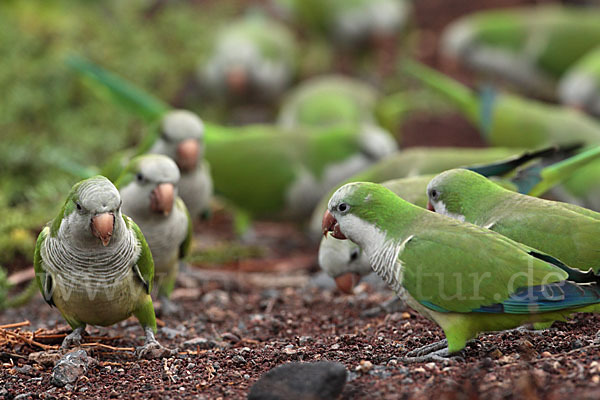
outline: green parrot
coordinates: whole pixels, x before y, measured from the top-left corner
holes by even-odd
[[[57,308],[74,331],[63,340],[62,348],[80,344],[86,324],[108,326],[135,315],[144,329],[146,337],[145,345],[136,350],[140,357],[164,356],[171,353],[155,340],[156,322],[152,300],[150,296],[154,275],[154,264],[150,250],[139,227],[128,217],[121,213],[121,200],[118,189],[104,176],[96,176],[74,184],[60,212],[49,225],[42,230],[37,241],[34,256],[34,267],[38,286],[46,302]]]
[[[316,203],[332,186],[394,152],[398,147],[392,136],[380,129],[361,130],[349,123],[330,128],[285,130],[273,125],[249,125],[238,127],[228,127],[204,122],[204,141],[206,145],[206,158],[210,164],[215,192],[223,197],[238,209],[239,213],[254,217],[303,218],[310,214]],[[71,63],[75,68],[120,104],[142,116],[154,121],[169,113],[169,106],[114,74],[84,60],[76,58]],[[183,135],[174,129],[180,125],[174,124],[173,135]],[[327,159],[322,155],[333,151],[333,156]],[[192,205],[185,203],[193,216]],[[243,231],[245,226],[237,230]]]
[[[445,356],[461,351],[469,340],[475,338],[479,332],[507,330],[529,323],[547,323],[557,320],[564,320],[574,312],[588,311],[600,301],[600,289],[595,274],[588,275],[589,280],[584,283],[571,281],[571,276],[580,276],[581,272],[568,267],[556,259],[487,229],[431,212],[407,202],[379,184],[364,182],[354,182],[342,186],[331,198],[322,221],[323,233],[330,232],[336,239],[351,239],[365,251],[374,271],[412,308],[439,325],[445,334],[447,340],[409,352],[406,361],[440,360]]]
[[[327,207],[328,200],[336,189],[344,183],[355,181],[383,182],[388,180],[426,175],[439,173],[448,169],[469,165],[474,167],[478,164],[487,164],[497,161],[502,165],[506,165],[506,159],[513,156],[518,160],[522,157],[522,150],[507,148],[439,148],[413,147],[394,154],[379,161],[363,171],[358,173],[337,185],[322,197],[314,209],[309,225],[309,233],[316,238],[321,234],[321,218]],[[497,171],[490,170],[486,175],[496,175],[503,174],[503,166]],[[524,155],[528,160],[530,155]]]
[[[569,105],[584,110],[594,116],[600,118],[600,45],[584,55],[566,71],[566,73],[562,76],[558,86],[558,97],[563,104]]]
[[[388,72],[383,64],[394,60],[398,47],[398,36],[408,27],[412,14],[412,5],[410,1],[402,0],[329,0],[325,1],[313,0],[273,0],[275,7],[285,18],[290,19],[304,28],[309,28],[309,34],[324,36],[343,54],[350,52],[355,52],[359,49],[370,49],[375,48],[380,72]],[[338,55],[338,59],[344,56]]]
[[[296,73],[296,68],[298,52],[295,40],[288,28],[274,20],[258,15],[250,15],[229,22],[216,34],[212,50],[198,68],[198,77],[202,85],[215,97],[223,99],[242,99],[249,98],[261,100],[273,100],[279,97],[291,83]]]
[[[127,167],[115,184],[119,191],[123,202],[122,211],[136,222],[145,237],[152,254],[155,270],[155,283],[158,288],[158,296],[165,311],[174,311],[175,307],[168,300],[174,287],[179,268],[179,263],[189,252],[192,241],[192,220],[183,201],[178,195],[178,185],[180,177],[179,169],[173,160],[167,156],[155,154],[148,154],[134,158]]]
[[[366,124],[374,124],[375,107],[380,96],[376,88],[360,80],[345,76],[332,74],[328,75],[317,76],[304,81],[286,95],[279,110],[278,124],[284,128],[309,127],[319,128],[337,125],[341,123]]]
[[[507,191],[537,196],[541,195],[554,186],[560,183],[582,167],[600,157],[600,149],[596,148],[546,166],[544,157],[552,156],[553,148],[530,153],[502,162],[463,168],[476,173],[480,176],[485,176]],[[343,241],[330,237],[324,237],[320,243],[318,259],[320,267],[330,276],[335,279],[336,285],[342,292],[350,294],[356,284],[360,281],[361,277],[373,272],[365,254],[357,245],[350,241]],[[380,183],[404,200],[423,208],[427,208],[429,201],[427,187],[436,174],[430,174],[406,178],[394,179]],[[527,164],[529,160],[536,158],[536,156],[543,157],[539,161]],[[506,176],[509,168],[515,168],[516,172]],[[541,249],[551,254],[550,249]],[[523,242],[533,247],[537,247],[532,244]],[[519,167],[522,163],[526,166]],[[481,225],[473,221],[467,221]],[[522,241],[512,237],[517,241]]]
[[[569,7],[551,4],[536,6],[486,10],[467,15],[452,22],[443,32],[441,40],[441,49],[443,54],[477,71],[495,77],[499,77],[512,84],[518,90],[525,91],[534,95],[551,99],[556,97],[556,84],[565,71],[582,56],[600,43],[600,10],[592,8]]]
[[[435,177],[427,187],[429,202],[429,208],[438,213],[487,228],[522,243],[552,255],[572,267],[585,271],[591,268],[595,272],[600,272],[600,258],[595,243],[600,231],[600,213],[595,212],[575,205],[542,199],[509,191],[497,185],[491,181],[471,171],[455,169],[447,171]]]
[[[600,123],[583,113],[576,110],[546,103],[503,92],[499,93],[486,91],[479,97],[469,88],[437,71],[417,62],[406,60],[403,67],[404,71],[417,79],[426,86],[438,91],[452,101],[469,121],[478,128],[486,140],[493,146],[501,146],[527,148],[578,143],[589,144],[600,144]]]
[[[548,104],[506,93],[494,93],[484,92],[481,100],[468,88],[438,72],[415,62],[406,62],[404,68],[406,72],[415,77],[427,86],[438,90],[454,102],[469,121],[476,126],[491,145],[512,147],[531,148],[556,144],[560,145],[578,143],[591,145],[600,144],[600,122],[580,111],[575,109]],[[563,184],[561,192],[555,192],[556,196],[566,201],[575,202],[590,208],[600,210],[600,201],[597,195],[600,190],[600,160],[582,168]]]

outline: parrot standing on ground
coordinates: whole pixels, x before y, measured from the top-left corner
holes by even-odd
[[[121,198],[115,186],[103,176],[97,176],[79,182],[73,186],[59,214],[38,236],[34,257],[34,267],[38,286],[48,304],[57,308],[74,331],[63,340],[62,348],[80,344],[86,324],[108,326],[135,315],[144,329],[146,336],[145,345],[136,350],[140,357],[161,357],[172,352],[162,346],[155,340],[156,323],[153,305],[150,295],[154,277],[154,266],[150,250],[139,227],[128,217],[121,213]]]
[[[587,53],[568,69],[559,82],[558,91],[559,98],[563,104],[569,105],[583,110],[600,119],[600,45]]]
[[[487,10],[467,15],[452,22],[442,34],[441,45],[442,52],[447,56],[483,74],[501,78],[513,85],[515,89],[528,92],[536,96],[551,99],[556,98],[556,84],[566,70],[581,57],[600,43],[600,10],[592,8],[568,7],[553,4],[530,7],[521,7]]]
[[[405,361],[442,361],[443,357],[461,351],[469,340],[475,338],[479,332],[506,330],[534,322],[548,323],[557,320],[564,320],[574,312],[589,310],[588,306],[600,303],[600,289],[595,275],[590,276],[587,283],[569,281],[571,275],[581,275],[581,271],[571,269],[556,259],[492,231],[428,211],[405,201],[379,184],[360,182],[346,184],[335,192],[323,217],[322,227],[324,233],[331,232],[334,238],[352,240],[366,252],[373,269],[410,307],[438,324],[446,334],[446,340],[410,352]]]
[[[271,19],[256,15],[249,15],[240,19],[228,22],[217,34],[213,48],[208,57],[198,68],[198,76],[201,83],[214,97],[232,100],[246,100],[250,99],[266,101],[271,101],[278,98],[291,83],[296,73],[297,52],[295,40],[288,28]]]
[[[475,172],[480,176],[484,176],[508,191],[536,196],[541,195],[570,176],[579,169],[600,157],[600,149],[593,149],[550,165],[544,166],[548,161],[544,158],[556,153],[557,149],[546,149],[536,152],[526,153],[519,157],[502,162],[463,168]],[[320,267],[330,276],[335,279],[337,287],[344,293],[351,293],[354,287],[360,280],[362,276],[369,274],[372,270],[364,252],[354,242],[338,240],[330,236],[322,239],[320,245],[318,258]],[[427,208],[429,200],[427,188],[430,182],[437,175],[431,174],[385,181],[380,183],[403,199],[422,208]],[[508,174],[510,168],[516,169],[510,178],[501,176]],[[511,237],[512,239],[537,248],[534,244]],[[561,258],[558,254],[553,254],[550,248],[539,248],[542,250]],[[542,158],[530,165],[526,162],[538,157]],[[471,219],[466,221],[482,226]],[[572,265],[567,262],[570,266],[578,268],[578,265]],[[522,163],[526,165],[519,168]]]
[[[116,186],[119,190],[123,202],[122,211],[133,219],[140,228],[152,253],[155,269],[155,284],[158,288],[158,297],[161,302],[162,310],[168,312],[175,312],[175,306],[168,300],[173,290],[179,269],[179,263],[189,252],[192,241],[192,222],[184,203],[178,195],[179,171],[174,161],[168,157],[161,155],[149,154],[134,158],[117,181]]]

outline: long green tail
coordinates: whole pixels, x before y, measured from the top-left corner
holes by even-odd
[[[470,119],[473,124],[479,125],[479,104],[477,95],[468,87],[423,64],[410,60],[405,60],[402,65],[402,70],[418,80],[423,84],[447,97],[451,102],[455,104],[460,111],[464,113],[466,117]]]
[[[541,195],[551,188],[563,182],[569,178],[583,167],[600,158],[600,145],[589,149],[567,159],[543,168],[538,175],[537,183],[535,179],[527,183],[530,187],[527,193],[532,196],[537,196]]]
[[[113,101],[134,113],[150,121],[155,121],[161,118],[171,107],[166,103],[115,74],[77,55],[70,55],[65,63],[86,78],[86,82],[90,83],[91,87],[109,98]]]

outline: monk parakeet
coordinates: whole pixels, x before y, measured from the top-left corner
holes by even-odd
[[[317,201],[334,185],[396,150],[397,146],[392,136],[380,128],[362,129],[348,125],[330,128],[285,130],[273,125],[250,125],[239,127],[229,127],[205,123],[204,139],[207,148],[206,159],[210,162],[215,191],[246,214],[257,217],[301,218],[309,215]],[[86,61],[76,59],[75,68],[101,87],[115,100],[151,120],[170,114],[168,105],[114,74]],[[168,147],[166,143],[152,148],[152,152],[164,153],[155,149]],[[327,160],[321,154],[333,151],[334,155]],[[186,204],[192,216],[194,204]],[[181,127],[182,123],[172,123],[174,128]],[[183,171],[180,188],[184,182],[185,173]],[[173,133],[181,134],[176,128]]]
[[[199,67],[198,75],[203,87],[209,90],[213,96],[223,99],[248,99],[271,100],[275,99],[291,84],[296,72],[297,52],[295,40],[288,28],[271,19],[256,15],[250,15],[227,23],[216,35],[212,51]]]
[[[115,186],[103,176],[97,176],[79,182],[73,186],[60,212],[49,225],[44,228],[38,237],[34,257],[34,265],[37,283],[44,298],[49,305],[57,308],[74,331],[63,340],[63,347],[81,343],[86,324],[108,326],[135,315],[144,329],[147,343],[137,351],[141,357],[171,353],[157,342],[154,336],[156,329],[155,313],[150,295],[154,277],[154,265],[150,250],[139,227],[128,217],[121,212],[121,198]]]
[[[192,239],[192,222],[184,203],[178,195],[178,186],[180,175],[178,167],[172,159],[166,156],[155,154],[149,154],[136,157],[132,160],[116,183],[123,202],[122,211],[133,219],[137,223],[145,237],[152,254],[155,270],[155,281],[158,288],[158,296],[164,308],[171,306],[168,300],[174,287],[179,267],[179,262],[188,254]]]
[[[467,15],[452,22],[443,33],[441,41],[442,53],[482,73],[501,78],[513,84],[516,89],[529,92],[539,97],[554,98],[557,81],[566,70],[583,55],[600,43],[600,10],[592,8],[570,7],[552,5],[486,10]]]
[[[279,125],[285,128],[308,127],[315,127],[319,128],[338,125],[343,123],[362,124],[370,124],[375,123],[375,108],[379,94],[376,88],[360,80],[340,75],[324,75],[309,79],[301,83],[286,95],[279,112],[278,121]]]
[[[570,105],[584,110],[600,119],[600,45],[581,57],[577,62],[572,65],[562,77],[559,83],[558,90],[559,99],[564,104]]]
[[[600,213],[595,212],[575,205],[542,199],[513,192],[505,189],[480,175],[467,170],[455,169],[443,173],[437,176],[428,184],[427,191],[431,209],[441,214],[484,227],[556,257],[571,267],[586,271],[591,268],[596,272],[600,271],[600,261],[595,243],[600,231]]]
[[[398,45],[398,37],[408,25],[412,14],[412,6],[410,1],[402,0],[328,0],[324,1],[314,0],[273,0],[275,4],[287,18],[291,19],[303,27],[308,27],[311,33],[323,35],[342,53],[354,52],[358,49],[371,48],[376,48],[380,72],[391,72],[384,64],[393,63]]]
[[[404,71],[416,78],[425,85],[440,92],[456,105],[462,114],[479,129],[484,138],[493,146],[499,146],[529,148],[577,143],[596,144],[600,143],[600,123],[583,113],[569,108],[545,103],[504,92],[485,90],[480,98],[469,88],[437,71],[418,63],[406,61],[404,65]]]
[[[569,281],[572,275],[581,275],[581,271],[571,269],[556,259],[492,231],[431,212],[407,202],[379,184],[362,182],[345,184],[331,198],[322,221],[323,233],[331,232],[334,238],[352,240],[365,251],[374,271],[412,308],[438,324],[444,331],[447,341],[411,352],[409,355],[427,355],[409,361],[435,360],[462,350],[468,341],[481,332],[511,329],[527,323],[563,320],[574,312],[591,310],[587,306],[600,303],[600,291],[597,285],[597,276],[590,274],[586,283]]]
[[[526,153],[521,156],[501,162],[464,168],[470,171],[474,171],[478,176],[486,176],[496,184],[508,191],[538,196],[560,183],[580,168],[600,157],[600,149],[594,149],[547,166],[543,165],[548,162],[544,158],[552,155],[554,149],[547,149],[536,152]],[[372,270],[364,252],[354,242],[343,240],[338,240],[332,237],[326,237],[321,240],[318,259],[320,267],[330,276],[335,279],[337,287],[344,293],[352,293],[352,289],[359,281],[362,276],[369,274]],[[422,208],[427,208],[429,199],[427,188],[430,182],[436,175],[432,174],[406,178],[394,179],[380,183],[403,199]],[[543,158],[532,164],[526,164],[537,156]],[[515,173],[508,175],[511,169],[516,169]],[[540,249],[551,253],[548,249]],[[533,244],[525,243],[535,247]]]
[[[324,195],[314,209],[312,214],[309,228],[312,235],[318,237],[321,232],[321,222],[323,213],[326,209],[328,201],[334,191],[344,183],[358,181],[381,182],[394,179],[419,176],[439,173],[448,169],[469,165],[486,164],[502,160],[502,164],[510,157],[521,158],[521,150],[506,148],[422,148],[414,147],[401,151],[383,159],[339,184]],[[503,172],[491,173],[488,175],[497,175]]]
[[[193,218],[210,213],[210,202],[213,191],[213,185],[209,163],[205,160],[204,147],[204,124],[196,114],[185,110],[173,110],[166,113],[161,120],[158,137],[147,151],[149,153],[162,154],[174,159],[181,172],[181,177],[179,181],[179,195],[183,200]]]

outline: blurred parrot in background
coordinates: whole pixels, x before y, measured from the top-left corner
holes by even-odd
[[[400,140],[402,135],[401,128],[405,119],[414,112],[426,112],[430,114],[448,112],[451,108],[443,97],[431,90],[414,90],[408,89],[384,96],[376,87],[361,80],[338,74],[329,74],[312,77],[302,82],[286,94],[280,107],[277,122],[282,128],[289,129],[301,127],[319,129],[344,124],[350,124],[361,127],[366,130],[371,129],[384,129],[392,133]]]
[[[500,78],[512,84],[516,90],[525,91],[536,96],[551,99],[556,98],[556,84],[567,69],[581,57],[600,43],[600,9],[562,6],[554,4],[526,7],[486,10],[467,15],[452,22],[442,34],[441,47],[443,54],[483,74]]]
[[[60,212],[49,225],[44,228],[38,237],[34,257],[34,267],[38,286],[46,302],[57,308],[74,331],[63,340],[62,348],[80,344],[86,324],[108,326],[135,315],[144,329],[146,336],[145,345],[136,350],[140,357],[161,357],[172,353],[157,342],[154,336],[156,329],[155,313],[150,295],[154,277],[154,265],[150,250],[139,227],[128,217],[121,212],[121,198],[115,186],[103,176],[97,176],[79,182],[73,186]]]
[[[287,27],[272,19],[258,15],[249,15],[229,22],[216,34],[212,50],[198,67],[198,77],[203,89],[207,89],[212,97],[224,100],[243,101],[272,101],[277,99],[292,82],[296,74],[298,51],[295,39]]]
[[[158,298],[161,303],[161,311],[172,314],[177,308],[168,300],[175,284],[180,262],[189,252],[192,241],[192,222],[184,203],[178,195],[178,187],[180,174],[176,164],[172,159],[166,156],[155,154],[148,154],[134,158],[126,168],[115,184],[119,191],[123,202],[122,211],[133,219],[141,229],[151,251],[154,262],[155,272],[155,283],[158,288]]]
[[[327,41],[331,41],[340,54],[336,56],[336,61],[345,60],[348,54],[355,53],[359,50],[371,48],[375,48],[378,68],[380,74],[385,75],[392,73],[399,44],[399,37],[409,24],[412,14],[412,5],[410,1],[402,0],[273,0],[274,6],[284,17],[309,30],[308,34],[325,36]]]
[[[576,171],[591,162],[600,157],[600,151],[596,148],[554,163],[548,160],[560,150],[556,149],[545,149],[538,152],[526,153],[519,157],[500,162],[463,168],[484,177],[510,192],[526,194],[532,196],[539,196],[543,194],[549,189],[565,180]],[[361,277],[372,272],[370,265],[364,253],[357,245],[350,241],[342,241],[329,236],[321,240],[319,251],[319,265],[328,275],[334,278],[339,289],[345,293],[352,293],[352,289],[359,281]],[[380,183],[403,199],[422,208],[427,208],[429,200],[427,187],[436,174],[429,174],[412,177],[388,180]],[[539,248],[542,250],[561,258],[547,249]],[[534,247],[538,247],[528,243],[524,243]],[[517,241],[522,242],[516,238],[511,238]],[[537,159],[532,163],[528,162]]]
[[[207,148],[206,157],[211,166],[215,192],[230,202],[240,214],[253,217],[286,218],[298,219],[309,215],[316,203],[332,186],[396,151],[397,146],[392,136],[380,129],[362,130],[346,124],[331,128],[286,130],[274,125],[249,125],[238,127],[227,127],[214,124],[204,123],[204,139]],[[118,103],[152,121],[168,116],[170,107],[154,97],[114,74],[86,61],[78,60],[73,66],[88,79]],[[174,135],[183,135],[175,131],[184,124],[173,124]],[[321,156],[325,153],[331,154],[328,160]]]
[[[483,136],[491,145],[512,147],[533,148],[542,146],[580,144],[591,145],[600,144],[600,122],[580,111],[565,107],[549,104],[503,92],[494,92],[484,91],[480,98],[471,89],[437,71],[415,62],[406,61],[403,68],[408,73],[427,86],[437,90],[455,103],[465,118],[478,128]],[[563,200],[580,204],[600,211],[600,199],[597,195],[600,191],[600,161],[596,161],[580,169],[557,190],[554,194]]]
[[[564,104],[581,109],[600,119],[600,45],[587,53],[571,66],[562,77],[559,83],[558,90],[559,99]]]
[[[363,248],[374,270],[407,305],[439,325],[445,333],[446,340],[410,351],[403,362],[442,361],[446,357],[462,350],[468,341],[482,332],[506,330],[530,323],[547,323],[568,318],[573,312],[592,311],[600,301],[597,275],[589,274],[588,280],[580,282],[570,280],[572,276],[581,277],[581,271],[570,268],[556,259],[492,231],[469,223],[463,223],[410,204],[379,184],[366,182],[354,182],[342,186],[331,198],[322,222],[322,230],[338,239],[350,239]]]

